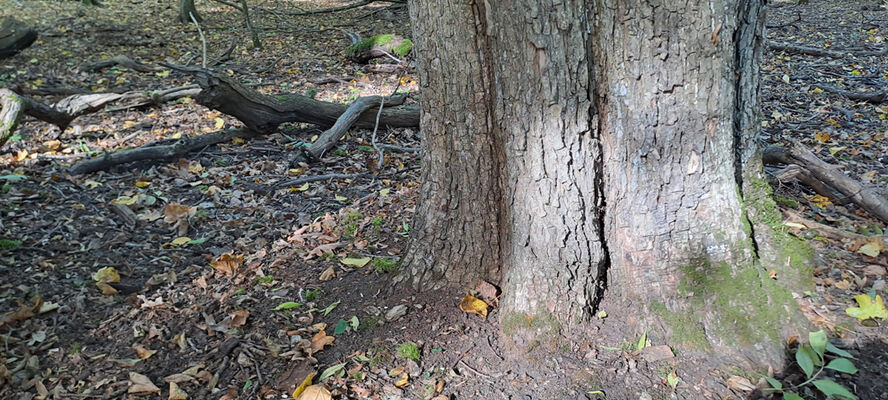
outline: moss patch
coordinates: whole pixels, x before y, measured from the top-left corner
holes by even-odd
[[[541,346],[551,350],[556,350],[561,342],[562,325],[551,313],[531,314],[516,312],[505,314],[502,318],[502,329],[504,334],[510,337],[512,341],[528,353]]]
[[[349,56],[353,56],[374,46],[379,46],[399,56],[405,56],[412,50],[413,44],[411,40],[407,39],[402,39],[392,34],[381,34],[365,39],[346,48],[346,54]]]
[[[672,330],[672,342],[683,347],[698,350],[709,350],[711,347],[705,333],[704,327],[700,321],[699,316],[692,312],[674,312],[669,310],[664,303],[658,302],[654,302],[651,306],[651,311],[658,315]]]

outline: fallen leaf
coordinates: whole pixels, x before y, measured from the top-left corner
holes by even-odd
[[[311,338],[311,348],[310,354],[314,354],[322,350],[327,346],[332,344],[336,338],[332,336],[328,336],[324,330],[321,330]]]
[[[120,275],[114,267],[103,267],[94,273],[92,277],[94,281],[104,283],[118,283],[120,280]]]
[[[186,392],[180,388],[176,382],[169,381],[169,390],[170,394],[169,395],[168,400],[185,400],[188,396]]]
[[[175,239],[170,242],[173,246],[181,246],[189,243],[192,239],[188,237],[182,236],[184,237],[179,237]]]
[[[487,303],[470,295],[471,294],[467,294],[462,300],[459,307],[462,311],[469,313],[474,313],[486,318],[488,311],[487,309],[488,307]]]
[[[327,368],[321,374],[318,381],[322,381],[328,377],[336,375],[340,373],[344,370],[346,363],[340,363]]]
[[[395,386],[399,387],[403,387],[409,384],[409,377],[407,373],[403,372],[401,375],[400,379],[395,382]]]
[[[315,384],[310,386],[306,388],[298,398],[298,399],[303,400],[328,400],[333,398],[330,391],[326,389],[323,385],[319,384]]]
[[[153,384],[147,376],[133,372],[130,372],[129,375],[130,386],[127,393],[134,394],[155,393],[159,395],[161,391],[157,386]]]
[[[239,327],[245,325],[247,319],[249,315],[249,311],[242,310],[241,311],[237,311],[231,314],[231,318],[230,327],[234,328]]]
[[[341,202],[347,202],[348,200],[348,198],[344,196],[338,195],[338,194],[334,196],[334,198],[335,200]]]
[[[835,287],[842,290],[846,290],[850,289],[851,285],[851,283],[847,280],[842,280],[834,283]]]
[[[850,307],[846,309],[846,314],[862,321],[872,318],[888,319],[888,311],[884,306],[882,298],[878,295],[875,298],[875,302],[868,294],[861,294],[854,297],[860,307]]]
[[[134,345],[133,348],[135,352],[136,352],[140,359],[144,360],[149,358],[156,353],[157,353],[157,350],[150,350],[140,345]]]
[[[84,180],[84,185],[88,187],[89,189],[93,189],[99,186],[102,186],[102,183],[98,182],[94,180],[86,180],[85,182]]]
[[[371,257],[366,257],[362,258],[344,258],[339,261],[345,265],[351,266],[356,268],[360,268],[364,266],[371,261]]]
[[[880,238],[876,238],[873,240],[871,240],[862,246],[856,251],[859,253],[871,257],[877,257],[881,252],[885,250],[883,242]]]
[[[726,383],[728,388],[735,390],[745,391],[749,392],[755,390],[756,386],[746,378],[740,376],[734,375],[727,379]]]
[[[307,374],[299,386],[295,388],[292,394],[292,398],[298,398],[305,390],[308,387],[312,384],[313,377],[317,374],[313,371]]]
[[[97,282],[96,285],[100,290],[103,295],[114,295],[118,294],[118,293],[117,289],[116,289],[110,285],[104,282]]]
[[[478,284],[476,285],[475,292],[478,298],[482,300],[489,305],[493,305],[498,303],[498,296],[497,298],[498,291],[497,287],[492,284],[488,282],[483,280],[479,280]]]
[[[228,276],[232,276],[236,275],[244,261],[244,257],[241,255],[234,256],[231,252],[220,255],[210,266]]]
[[[328,281],[334,278],[336,274],[335,275],[335,271],[333,267],[328,267],[327,269],[322,272],[319,278],[320,281]]]

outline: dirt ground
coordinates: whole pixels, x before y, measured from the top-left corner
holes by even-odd
[[[522,361],[509,358],[501,341],[496,308],[485,318],[459,310],[459,302],[470,288],[422,294],[390,286],[389,279],[407,243],[418,184],[418,152],[385,152],[381,168],[368,131],[354,130],[317,166],[292,165],[290,154],[321,131],[297,123],[258,139],[213,146],[179,160],[136,163],[77,177],[66,173],[71,164],[90,155],[240,125],[237,121],[185,98],[159,106],[106,111],[80,117],[65,131],[28,119],[0,152],[0,399],[171,398],[221,399],[286,398],[314,371],[336,399],[687,399],[762,398],[764,366],[755,372],[723,367],[715,354],[650,355],[665,344],[650,336],[650,349],[632,348],[644,333],[625,329],[627,312],[606,301],[601,307],[610,315],[595,320],[588,341],[550,351],[530,352]],[[162,89],[191,83],[190,76],[175,72],[141,73],[117,66],[90,72],[85,65],[122,54],[147,63],[199,64],[202,43],[195,26],[175,23],[175,1],[106,0],[105,7],[86,7],[77,2],[0,0],[0,16],[11,15],[40,29],[36,44],[0,65],[0,85],[50,103],[74,93]],[[358,96],[391,94],[396,88],[416,94],[415,71],[391,74],[367,73],[344,57],[348,30],[364,37],[388,33],[411,36],[406,8],[384,2],[337,13],[291,15],[295,12],[350,4],[339,0],[258,0],[249,2],[264,41],[262,50],[253,48],[238,11],[218,2],[197,1],[210,57],[218,57],[237,39],[231,58],[216,68],[263,93],[301,93],[326,101],[349,102]],[[826,85],[858,91],[884,90],[888,81],[888,56],[830,57],[794,54],[768,50],[762,65],[763,138],[769,145],[798,140],[857,180],[883,186],[888,179],[888,105],[855,101],[821,88]],[[820,199],[806,186],[787,181],[776,186],[777,200],[791,223],[785,228],[810,242],[817,252],[816,290],[797,295],[812,324],[833,334],[835,344],[856,356],[857,374],[826,374],[865,399],[888,399],[888,336],[883,321],[860,322],[844,313],[859,293],[885,294],[886,253],[860,251],[869,242],[884,235],[885,225],[853,206]],[[886,49],[888,7],[873,1],[813,0],[807,5],[778,1],[769,5],[769,41],[852,51]],[[337,179],[278,189],[272,186],[296,177],[365,171],[380,175],[375,179]],[[403,129],[378,132],[381,143],[418,149],[421,131]],[[803,382],[801,370],[791,368],[775,375],[789,385]],[[831,229],[800,229],[798,221],[819,223]],[[115,273],[120,282],[95,283]]]

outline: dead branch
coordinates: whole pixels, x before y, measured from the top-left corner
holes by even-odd
[[[10,57],[16,54],[22,50],[30,46],[37,38],[37,32],[32,28],[17,20],[10,17],[5,17],[0,22],[0,59]]]
[[[365,6],[378,1],[376,0],[364,0],[358,2],[343,6],[324,9],[304,11],[276,11],[282,14],[297,16],[310,15],[318,14],[338,12]]]
[[[106,169],[121,164],[139,161],[176,158],[211,145],[229,141],[235,138],[252,138],[258,134],[248,129],[231,129],[223,131],[198,136],[191,138],[182,138],[168,145],[160,145],[146,146],[115,153],[106,153],[101,157],[83,161],[73,166],[70,171],[71,174],[83,174]]]
[[[353,102],[337,120],[334,126],[322,133],[316,141],[311,145],[307,151],[309,156],[314,159],[318,159],[329,150],[341,139],[364,112],[372,108],[378,107],[384,102],[390,105],[396,105],[403,104],[405,99],[404,96],[392,97],[387,100],[379,96],[372,96],[368,97],[362,97]]]
[[[838,167],[825,162],[798,142],[793,142],[789,148],[783,148],[774,146],[770,147],[763,152],[763,161],[768,164],[778,163],[795,164],[800,166],[808,171],[820,181],[836,190],[862,208],[884,222],[888,222],[888,201],[876,188],[863,186],[862,184],[838,171]]]
[[[154,72],[162,70],[160,66],[145,64],[122,55],[119,55],[111,58],[86,65],[84,68],[89,71],[96,71],[100,69],[117,65],[131,69],[138,72]]]
[[[194,98],[198,103],[236,118],[252,130],[265,133],[275,131],[280,124],[288,122],[303,122],[331,128],[346,110],[347,105],[319,101],[305,96],[290,94],[271,96],[262,94],[245,87],[227,76],[199,68],[165,64],[164,66],[191,74],[203,90]],[[419,123],[419,108],[414,106],[389,107],[383,111],[379,125],[396,128],[403,127],[417,127]],[[355,128],[370,129],[375,125],[375,112],[363,112],[354,123]]]
[[[888,54],[888,47],[882,50],[877,51],[867,50],[830,50],[806,46],[769,42],[768,46],[771,50],[778,51],[783,51],[788,53],[809,55],[821,57],[839,58],[843,58],[850,54],[856,56],[883,56]]]
[[[858,92],[841,89],[827,85],[817,84],[818,87],[825,91],[838,94],[852,100],[863,101],[876,104],[884,102],[888,102],[888,91]]]

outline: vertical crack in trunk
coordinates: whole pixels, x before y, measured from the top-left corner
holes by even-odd
[[[739,194],[740,200],[745,202],[744,183],[744,171],[751,152],[756,151],[758,134],[751,138],[744,138],[752,129],[759,129],[749,124],[756,119],[751,117],[757,112],[755,101],[758,90],[756,68],[757,30],[760,24],[757,20],[761,15],[759,11],[762,7],[761,0],[740,0],[736,10],[736,20],[739,26],[733,33],[732,41],[734,48],[734,103],[732,113],[734,169],[735,179],[739,188]],[[759,260],[759,245],[756,239],[755,226],[749,218],[748,214],[744,213],[743,217],[750,230],[750,237],[754,259]]]
[[[599,77],[595,67],[600,62],[596,58],[592,41],[600,33],[596,31],[599,24],[594,24],[589,19],[589,15],[597,15],[594,1],[587,1],[584,7],[587,11],[584,16],[586,25],[584,42],[586,46],[586,54],[590,61],[587,65],[589,77],[589,94],[591,106],[589,108],[589,120],[594,130],[595,137],[593,142],[597,147],[597,158],[594,162],[596,172],[594,185],[595,189],[594,197],[597,204],[592,204],[593,210],[592,216],[597,219],[598,239],[601,244],[602,255],[594,287],[588,289],[587,296],[591,296],[589,311],[591,315],[596,312],[607,288],[607,278],[611,263],[611,257],[605,233],[605,222],[606,202],[604,186],[604,148],[601,139],[605,126],[599,110],[606,109],[606,97],[600,94],[598,88],[598,81]]]

